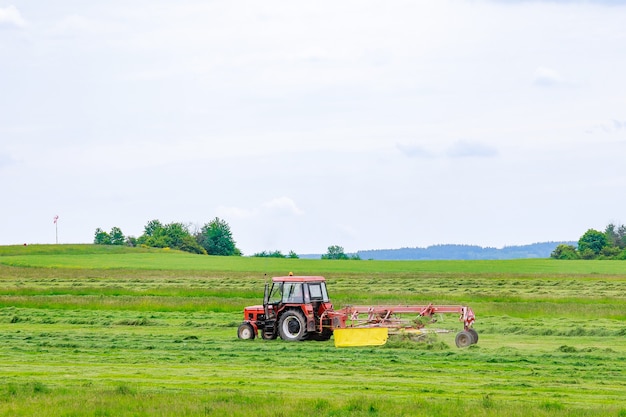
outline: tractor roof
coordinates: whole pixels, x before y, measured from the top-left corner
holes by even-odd
[[[272,280],[274,282],[314,282],[325,281],[325,278],[321,276],[284,276],[280,277],[273,277]]]

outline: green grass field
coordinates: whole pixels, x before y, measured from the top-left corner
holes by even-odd
[[[173,251],[73,245],[0,246],[0,416],[300,416],[307,413],[319,416],[626,416],[626,263],[622,261],[564,261],[548,260],[480,261],[335,261],[253,258],[227,258],[191,255]],[[303,275],[325,275],[335,307],[351,304],[400,304],[447,303],[471,305],[477,315],[478,344],[466,349],[455,348],[454,332],[434,334],[424,344],[393,337],[384,347],[335,348],[332,342],[241,341],[235,337],[243,306],[261,303],[264,282],[270,277],[290,272]],[[443,330],[460,330],[455,317],[443,315],[433,327]]]

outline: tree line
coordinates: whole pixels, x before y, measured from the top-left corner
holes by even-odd
[[[169,248],[197,254],[224,256],[242,256],[243,254],[237,246],[228,223],[217,216],[216,218],[192,232],[192,226],[178,222],[164,224],[158,220],[151,220],[145,225],[143,234],[139,237],[125,236],[122,230],[118,227],[113,227],[109,233],[100,228],[95,229],[94,244],[105,245],[125,245],[133,247],[138,246],[160,248]],[[300,258],[295,252],[291,250],[287,256],[278,251],[262,251],[251,256],[256,257],[289,258]]]
[[[577,247],[563,244],[557,246],[551,255],[552,258],[559,259],[613,259],[626,260],[626,226],[609,223],[603,232],[593,229],[588,229],[580,238],[577,243]]]
[[[273,250],[275,251],[264,251],[256,253],[251,256],[255,257],[274,258],[282,258],[299,259],[299,257],[294,251],[290,251],[287,255],[283,254],[282,252],[278,250]]]
[[[139,237],[125,236],[122,230],[118,227],[113,227],[109,233],[100,228],[95,229],[94,244],[103,245],[125,245],[133,247],[137,246],[161,248],[170,248],[197,254],[224,256],[243,256],[241,250],[237,247],[228,223],[217,217],[211,221],[205,224],[194,232],[190,230],[191,226],[178,222],[164,224],[157,220],[151,220],[145,225],[143,234]],[[346,255],[342,246],[333,245],[328,247],[328,252],[320,258],[325,259],[350,259],[357,260],[361,258],[357,255]],[[281,258],[299,259],[299,256],[292,250],[286,255],[279,250],[258,252],[251,256],[256,257]]]
[[[98,227],[95,232],[94,244],[109,245],[119,245],[138,246],[175,249],[198,254],[226,256],[242,256],[241,252],[237,247],[228,223],[217,217],[211,221],[205,224],[196,231],[192,232],[189,225],[177,222],[164,224],[157,220],[152,220],[147,223],[141,236],[137,237],[125,236],[119,227],[113,227],[109,233]]]
[[[228,223],[217,217],[192,233],[190,226],[179,222],[164,224],[157,220],[152,220],[147,223],[141,237],[125,236],[120,227],[113,227],[109,233],[97,227],[94,238],[94,244],[107,245],[120,245],[178,249],[182,251],[199,254],[225,256],[243,256],[241,250],[237,247]],[[603,232],[593,229],[587,230],[579,239],[576,246],[568,244],[560,244],[550,253],[551,258],[560,259],[615,259],[626,260],[626,226],[609,223]],[[321,256],[321,259],[360,260],[359,254],[346,255],[342,246],[333,245],[328,247],[327,253]],[[300,257],[292,250],[286,255],[279,251],[263,251],[252,255],[254,257],[287,258],[296,259]]]
[[[352,254],[350,255],[346,254],[343,247],[336,245],[332,245],[327,248],[327,253],[321,256],[321,259],[325,259],[348,260],[362,260],[358,254]]]
[[[531,258],[548,258],[554,249],[560,244],[575,244],[575,242],[569,241],[561,241],[553,242],[540,242],[524,245],[505,246],[501,248],[489,247],[484,247],[476,245],[460,244],[440,244],[423,247],[407,247],[396,249],[386,249],[360,250],[356,253],[363,259],[374,260],[497,260]]]

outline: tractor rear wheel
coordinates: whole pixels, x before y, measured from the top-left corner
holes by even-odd
[[[252,325],[248,323],[243,323],[239,326],[238,331],[238,335],[239,339],[247,340],[251,340],[255,338],[255,334],[254,329]]]
[[[462,348],[470,346],[473,342],[473,338],[472,334],[467,331],[461,331],[456,335],[455,340],[456,345],[458,348]]]
[[[299,341],[304,339],[306,335],[306,322],[302,312],[295,310],[289,310],[282,315],[279,321],[278,329],[281,339],[288,341]]]

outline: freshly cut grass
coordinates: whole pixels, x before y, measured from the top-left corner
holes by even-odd
[[[84,417],[101,416],[234,416],[257,416],[261,417],[296,416],[306,413],[323,416],[349,417],[396,416],[467,416],[488,417],[505,415],[514,417],[539,416],[587,417],[598,416],[624,416],[624,409],[617,407],[606,407],[598,411],[582,407],[570,408],[557,401],[547,401],[537,404],[526,404],[522,407],[504,404],[488,394],[477,400],[449,399],[430,399],[419,393],[407,398],[389,399],[376,395],[366,394],[343,398],[312,398],[307,395],[279,394],[266,395],[227,389],[208,392],[175,391],[171,392],[153,392],[122,384],[105,389],[86,386],[69,389],[50,389],[43,383],[36,381],[31,383],[10,385],[5,392],[0,391],[0,416],[35,416],[46,417],[69,416]],[[9,409],[11,402],[6,403],[1,399],[7,396],[12,400],[19,400],[21,405],[16,409]]]
[[[0,416],[301,416],[304,412],[322,416],[626,416],[626,371],[623,365],[626,359],[626,276],[619,261],[570,263],[551,260],[526,260],[518,262],[407,262],[284,260],[206,257],[163,251],[115,249],[108,253],[90,244],[66,248],[0,248]],[[347,304],[470,304],[477,316],[478,345],[458,350],[453,341],[460,324],[454,315],[440,315],[422,344],[395,335],[384,347],[336,349],[332,342],[241,341],[235,337],[243,306],[261,303],[264,283],[272,276],[288,273],[326,275],[330,294],[337,308]]]

